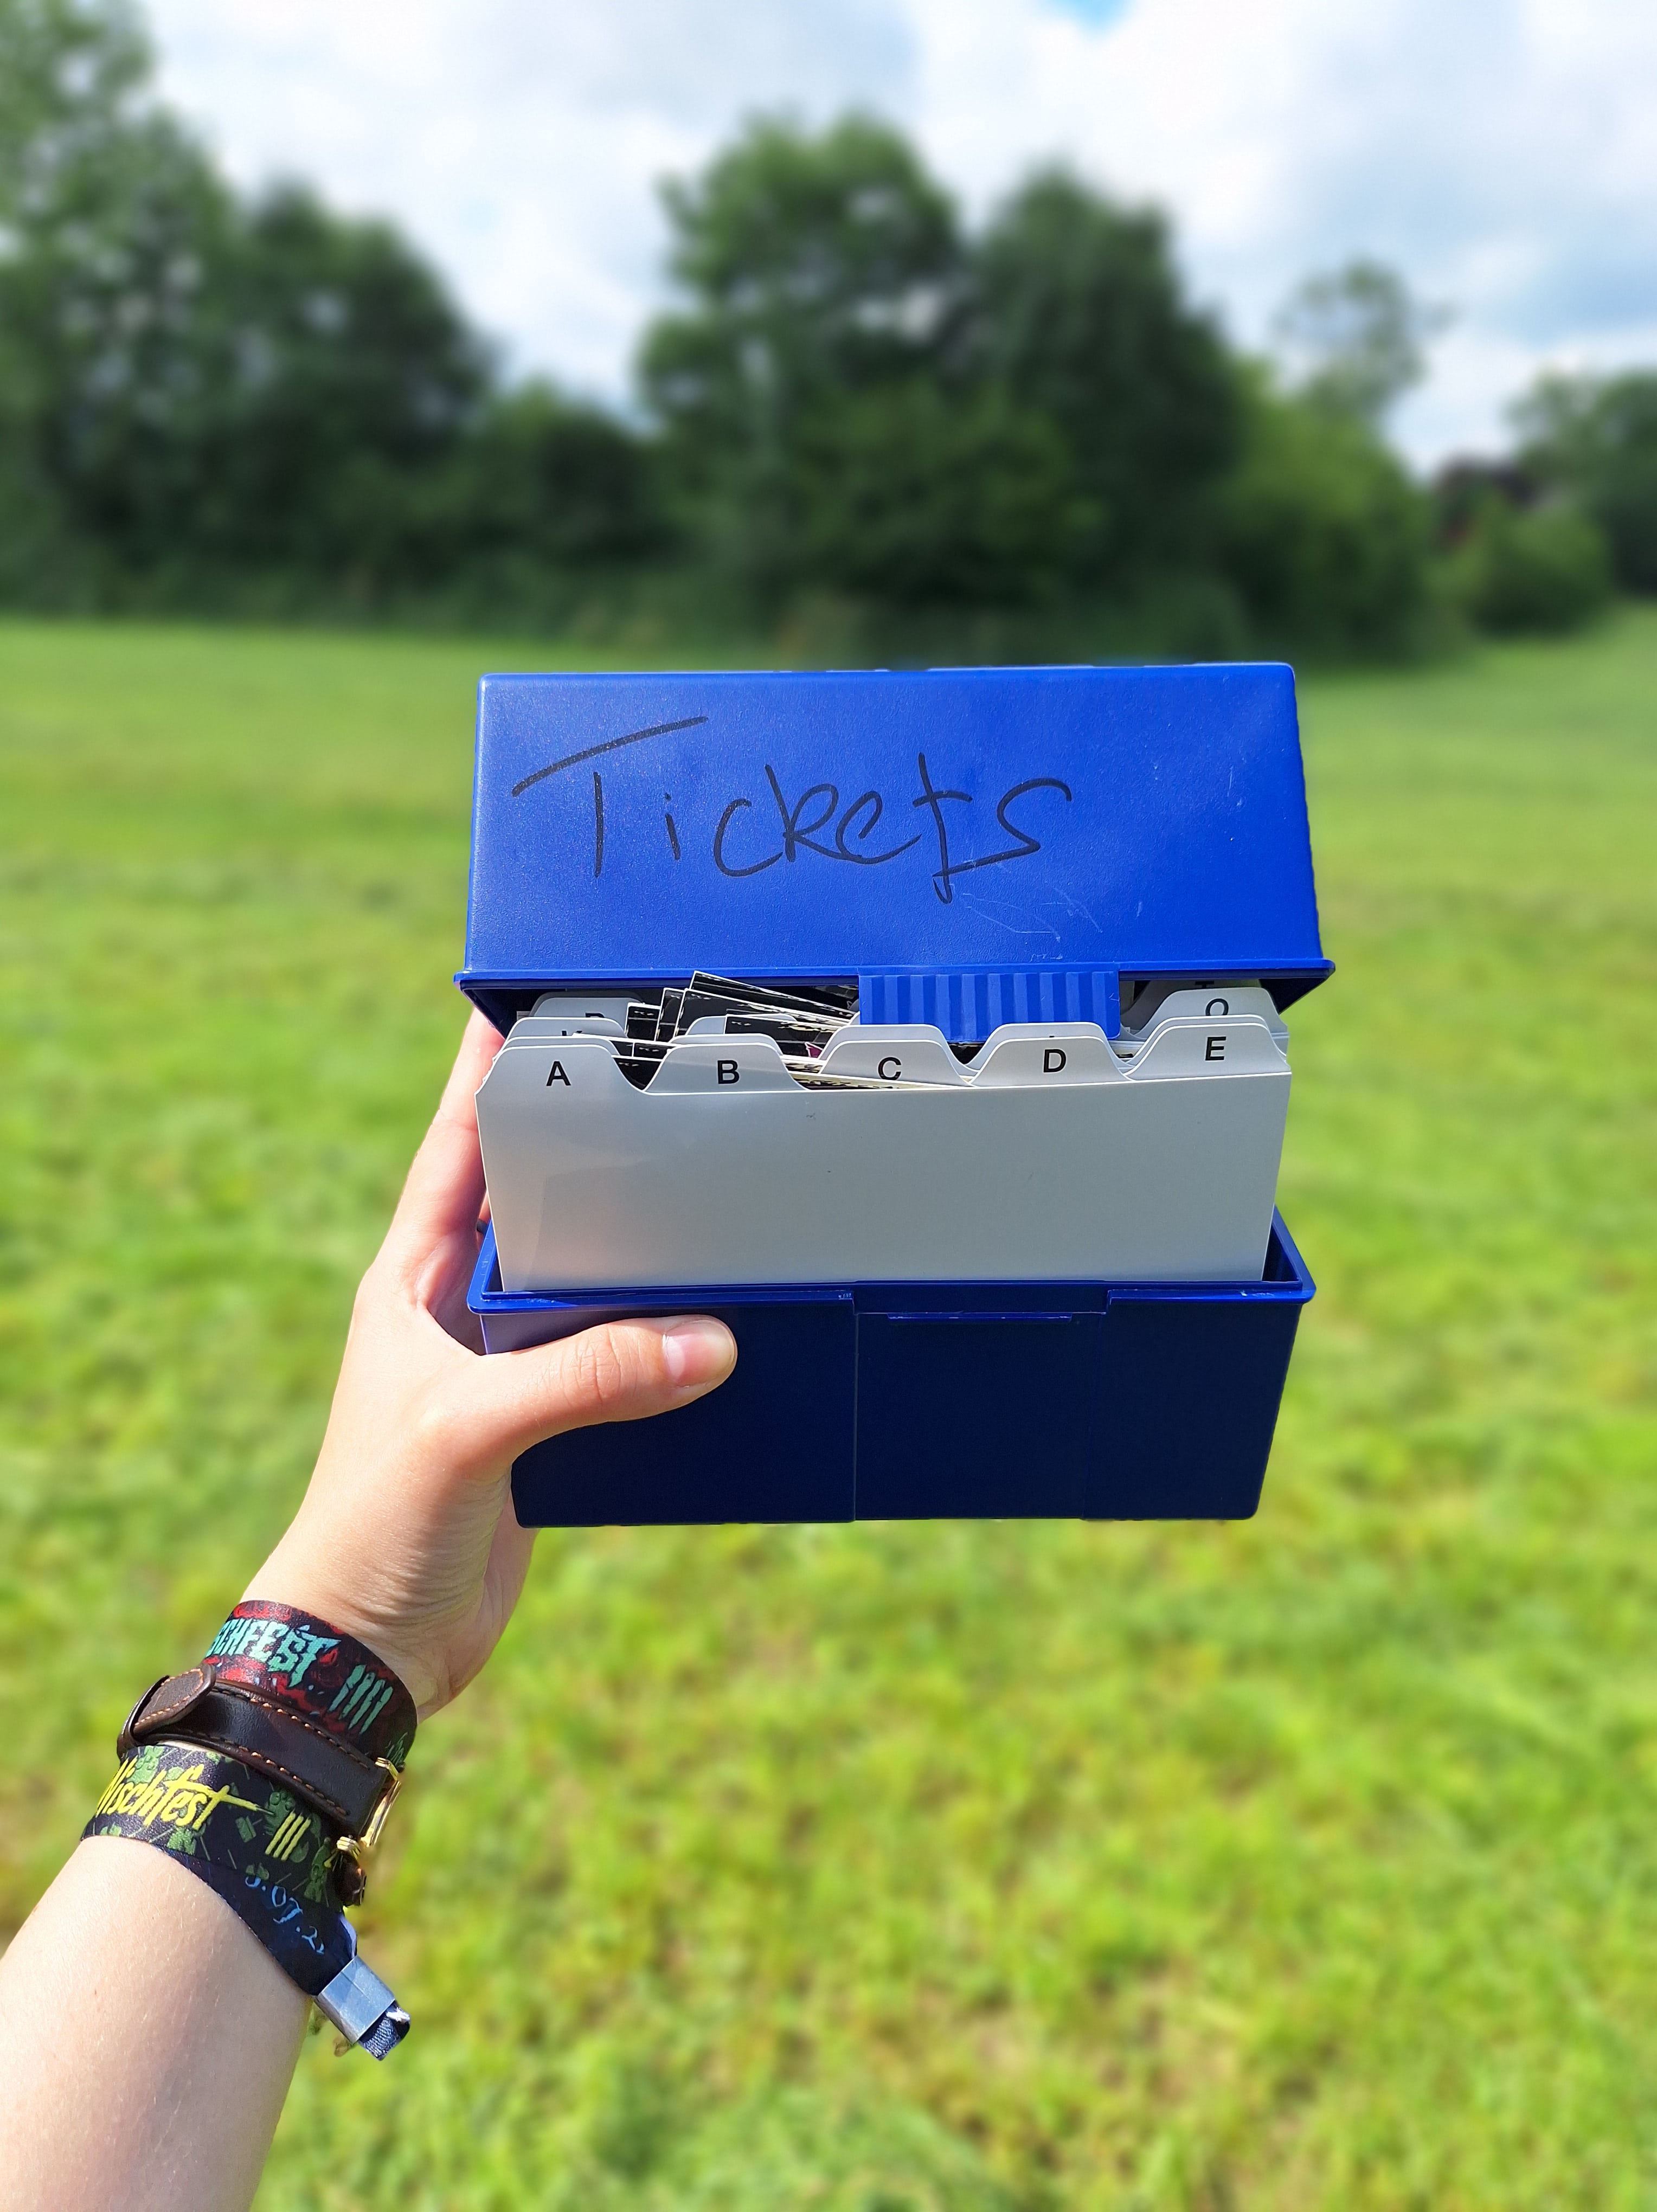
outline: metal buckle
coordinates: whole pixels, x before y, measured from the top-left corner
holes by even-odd
[[[388,1785],[375,1805],[361,1836],[341,1836],[336,1839],[336,1850],[356,1867],[365,1893],[369,1857],[377,1844],[388,1814],[400,1790],[402,1778],[398,1769],[385,1759],[376,1759],[374,1763],[386,1773]]]

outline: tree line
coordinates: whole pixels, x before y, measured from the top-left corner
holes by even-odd
[[[577,400],[544,380],[513,381],[428,261],[389,223],[344,218],[295,183],[242,196],[150,91],[150,52],[129,0],[0,0],[0,597],[14,605],[419,611],[559,622],[606,611],[747,629],[808,618],[857,642],[967,639],[1008,653],[1112,641],[1182,651],[1394,652],[1422,637],[1452,605],[1491,627],[1548,627],[1591,612],[1611,583],[1657,589],[1657,378],[1549,384],[1531,398],[1515,467],[1453,473],[1435,495],[1413,483],[1381,435],[1386,410],[1419,371],[1431,324],[1391,273],[1365,263],[1301,288],[1279,328],[1293,374],[1240,355],[1186,290],[1162,216],[1116,203],[1059,168],[1030,177],[975,229],[899,131],[859,115],[814,133],[781,119],[755,121],[698,177],[667,186],[673,303],[643,333],[630,414]]]

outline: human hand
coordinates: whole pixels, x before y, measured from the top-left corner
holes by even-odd
[[[361,1639],[403,1679],[423,1717],[451,1699],[482,1667],[511,1615],[527,1573],[534,1534],[519,1528],[510,1502],[512,1461],[533,1443],[587,1425],[645,1417],[687,1404],[724,1380],[735,1363],[735,1342],[724,1325],[707,1316],[614,1322],[541,1347],[484,1358],[466,1302],[485,1194],[473,1099],[502,1040],[481,1014],[472,1014],[436,1115],[414,1162],[387,1238],[359,1287],[325,1440],[300,1511],[244,1595],[303,1608]]]

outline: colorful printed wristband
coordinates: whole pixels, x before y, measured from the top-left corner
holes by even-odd
[[[397,1675],[360,1641],[286,1606],[256,1599],[238,1604],[210,1644],[206,1655],[220,1683],[265,1695],[302,1715],[371,1759],[383,1759],[399,1770],[404,1766],[417,1727],[414,1701]]]

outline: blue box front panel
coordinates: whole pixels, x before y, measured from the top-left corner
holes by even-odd
[[[862,1313],[859,1327],[856,1510],[860,1518],[1008,1517],[1081,1517],[1085,1513],[1102,1315],[1098,1310],[1076,1313]]]
[[[515,1468],[514,1504],[524,1525],[966,1516],[1246,1517],[1256,1510],[1301,1308],[1313,1292],[1303,1263],[1279,1220],[1260,1285],[854,1286],[819,1290],[618,1294],[606,1313],[715,1310],[735,1332],[740,1353],[732,1381],[690,1408],[649,1421],[588,1429],[533,1448]],[[487,1240],[471,1295],[491,1352],[541,1342],[600,1315],[590,1302],[502,1294]]]
[[[581,1430],[536,1447],[519,1459],[514,1472],[514,1501],[523,1526],[845,1520],[852,1517],[856,1318],[850,1295],[838,1298],[711,1308],[732,1328],[740,1345],[737,1370],[720,1389],[690,1407],[652,1420]]]

